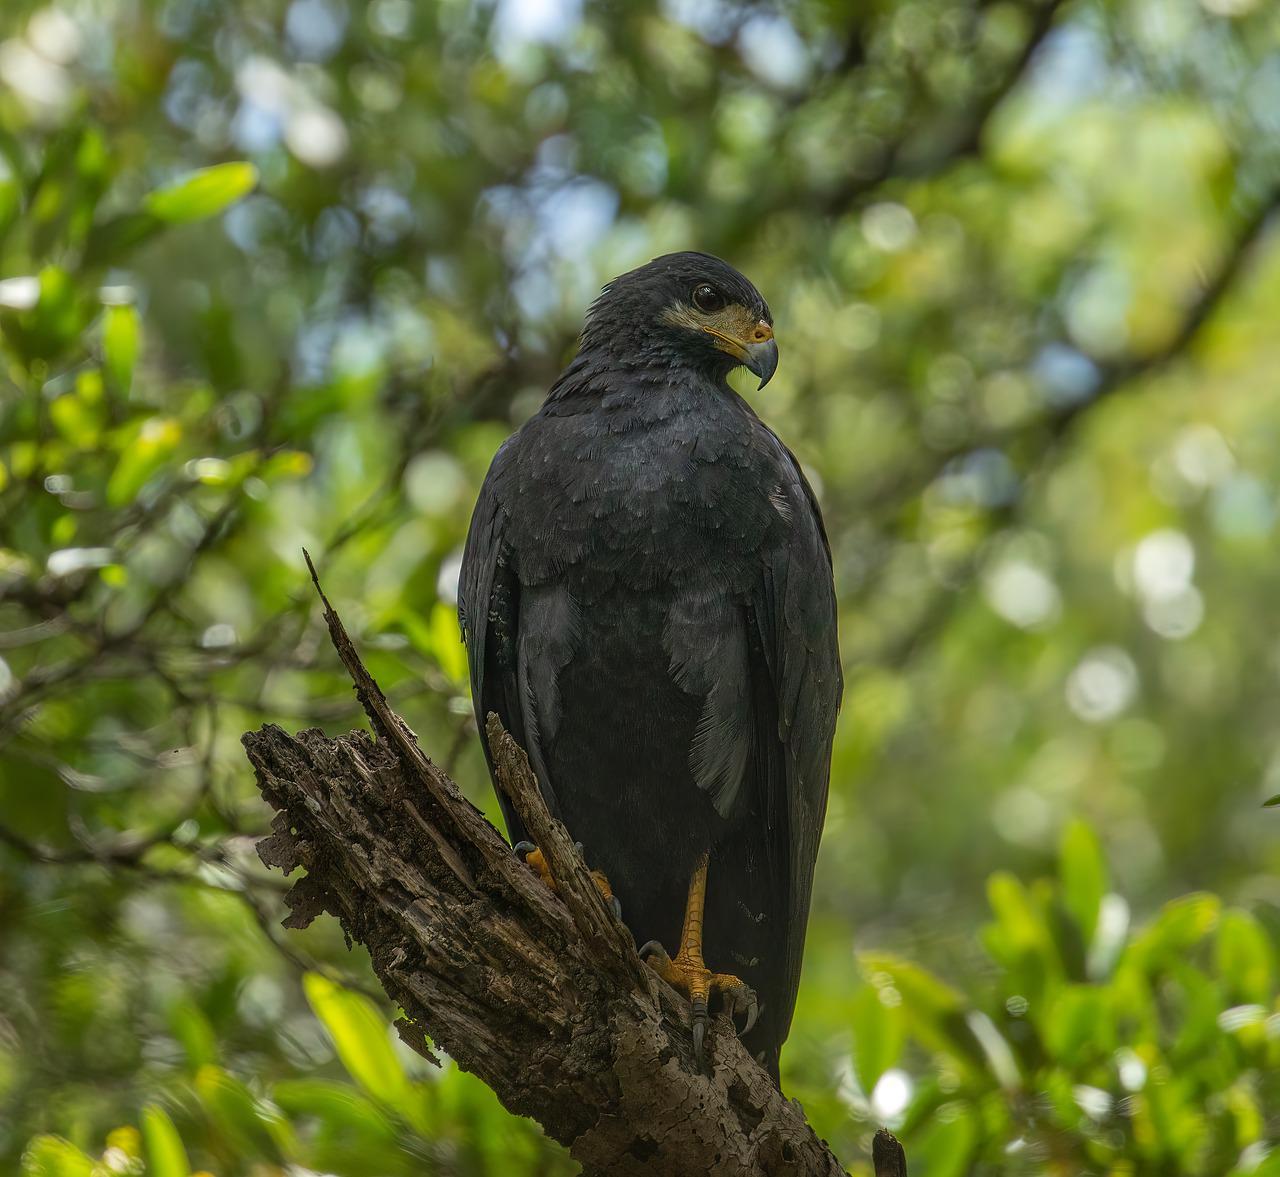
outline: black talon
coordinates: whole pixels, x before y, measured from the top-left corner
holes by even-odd
[[[651,956],[655,956],[659,954],[665,957],[667,954],[661,943],[657,940],[652,940],[645,942],[638,950],[638,954],[641,960],[646,960]]]
[[[531,841],[523,840],[516,843],[513,847],[513,853],[523,856],[531,853],[538,848]]]
[[[705,1028],[708,1017],[706,1001],[700,998],[693,1002],[692,1025],[693,1046],[695,1066],[700,1071],[704,1069],[706,1060],[704,1045]]]
[[[754,990],[744,985],[739,988],[724,992],[724,1010],[734,1025],[735,1032],[741,1037],[749,1033],[757,1022],[760,1011],[760,1007]],[[740,1013],[745,1015],[745,1022],[739,1030],[737,1019]]]

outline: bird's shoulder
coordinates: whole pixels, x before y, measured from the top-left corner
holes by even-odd
[[[515,489],[533,482],[567,482],[598,479],[640,468],[668,471],[676,478],[687,476],[691,468],[723,465],[767,478],[775,475],[791,481],[794,460],[785,446],[740,396],[712,383],[680,380],[642,382],[599,378],[588,396],[550,399],[504,444],[494,462],[492,475]]]
[[[702,387],[687,381],[654,381],[642,386],[612,377],[593,387],[591,396],[552,398],[501,447],[491,468],[483,498],[503,518],[505,537],[525,580],[541,582],[572,569],[608,568],[608,583],[635,581],[643,586],[697,584],[709,579],[744,593],[759,575],[760,563],[788,547],[788,533],[797,528],[814,533],[816,504],[790,451],[740,397],[723,387]]]

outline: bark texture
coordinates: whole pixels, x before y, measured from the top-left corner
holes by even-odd
[[[357,731],[333,740],[312,729],[294,736],[271,724],[242,738],[263,795],[276,812],[272,834],[257,847],[263,862],[288,873],[301,866],[306,872],[287,897],[289,927],[304,927],[324,911],[339,919],[348,936],[366,946],[385,991],[406,1012],[397,1029],[411,1046],[430,1059],[429,1039],[488,1084],[510,1111],[533,1118],[591,1174],[742,1175],[840,1175],[844,1169],[807,1123],[799,1104],[786,1099],[739,1043],[727,1018],[717,1017],[708,1032],[709,1073],[698,1073],[693,1062],[688,1003],[639,961],[631,935],[602,901],[566,830],[546,810],[523,752],[490,714],[489,735],[501,784],[546,857],[558,889],[552,894],[441,769],[429,760],[368,673],[322,592],[329,630],[377,736]]]

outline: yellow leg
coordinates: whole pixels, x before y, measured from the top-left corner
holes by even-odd
[[[650,941],[640,948],[640,954],[662,978],[688,995],[692,1008],[692,1026],[696,1061],[700,1067],[704,1061],[703,1045],[710,995],[716,991],[722,994],[726,1010],[732,1019],[739,1010],[747,1015],[743,1034],[752,1029],[758,1014],[758,1004],[754,992],[735,975],[711,972],[706,966],[703,957],[703,937],[708,856],[704,854],[695,868],[690,881],[687,902],[677,955],[672,960],[658,941]]]
[[[532,843],[521,841],[513,848],[517,854],[523,855],[524,862],[537,872],[546,886],[554,892],[559,889],[541,850]],[[603,899],[615,912],[621,918],[620,904],[613,894],[611,886],[605,874],[598,870],[591,870],[590,874]],[[577,843],[577,848],[582,854],[582,845]]]

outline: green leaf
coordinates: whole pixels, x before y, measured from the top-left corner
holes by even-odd
[[[1115,1045],[1113,1019],[1102,990],[1091,985],[1070,985],[1058,991],[1052,1000],[1048,1015],[1043,1021],[1043,1035],[1046,1048],[1054,1061],[1070,1068],[1088,1061],[1106,1058]]]
[[[94,1163],[91,1158],[66,1140],[56,1136],[46,1135],[33,1139],[22,1157],[21,1170],[23,1177],[92,1177]]]
[[[414,1171],[404,1149],[404,1132],[380,1106],[359,1092],[350,1083],[315,1079],[280,1080],[272,1089],[272,1097],[293,1121],[309,1121],[307,1129],[308,1161],[310,1167],[328,1172],[343,1173],[395,1174]],[[419,1130],[419,1135],[434,1135]]]
[[[266,1104],[256,1099],[244,1084],[224,1070],[213,1066],[204,1066],[196,1073],[194,1086],[209,1117],[243,1159],[264,1159],[280,1165],[294,1149],[291,1132],[283,1119]]]
[[[1197,944],[1216,928],[1222,903],[1217,896],[1204,892],[1195,892],[1171,901],[1164,906],[1155,920],[1134,942],[1133,950],[1137,959],[1144,963],[1145,967],[1152,968],[1168,957],[1183,953]]]
[[[859,963],[864,974],[875,987],[890,986],[900,996],[906,1029],[927,1048],[941,1052],[982,1072],[986,1067],[986,1058],[966,1020],[967,1004],[960,994],[925,969],[889,954],[870,952],[858,954]]]
[[[870,1095],[881,1076],[896,1063],[901,1053],[904,1036],[903,1015],[900,1007],[901,997],[891,986],[880,988],[867,983],[856,992],[852,1001],[853,1061],[855,1073],[864,1092]]]
[[[190,1168],[188,1158],[181,1139],[172,1121],[160,1106],[152,1104],[145,1107],[142,1113],[142,1130],[146,1151],[148,1177],[190,1177]]]
[[[1079,927],[1085,948],[1091,945],[1095,934],[1100,906],[1108,886],[1107,869],[1097,837],[1085,822],[1077,820],[1068,825],[1063,835],[1060,853],[1060,869],[1064,904]]]
[[[989,877],[987,887],[988,898],[1004,941],[1022,951],[1042,952],[1051,941],[1051,935],[1025,886],[1013,875],[1006,871],[997,871]]]
[[[997,871],[988,878],[988,898],[997,922],[984,928],[982,938],[989,952],[1010,974],[1009,983],[1035,1005],[1062,978],[1064,971],[1063,959],[1049,921],[1052,909],[1050,893],[1041,890],[1033,893],[1008,871]]]
[[[57,396],[49,405],[49,417],[61,436],[77,448],[89,450],[96,444],[100,435],[101,417],[95,406],[76,395]]]
[[[342,1063],[361,1088],[376,1099],[393,1108],[406,1109],[411,1101],[411,1084],[392,1046],[388,1022],[368,999],[348,990],[317,973],[308,973],[304,979],[304,989],[308,1002],[330,1035]]]
[[[175,1001],[168,1011],[168,1025],[175,1039],[181,1044],[189,1066],[194,1070],[217,1061],[217,1039],[216,1034],[206,1015],[196,1002],[188,998]]]
[[[182,425],[174,418],[152,417],[140,423],[135,436],[123,449],[107,484],[107,501],[114,506],[124,505],[132,500],[150,477],[164,467],[182,440]]]
[[[312,1116],[347,1131],[361,1130],[381,1135],[390,1140],[395,1139],[395,1131],[390,1120],[380,1107],[361,1094],[348,1083],[318,1079],[293,1079],[277,1082],[272,1089],[273,1097],[285,1112],[294,1117]]]
[[[1163,1173],[1176,1173],[1181,1166],[1175,1162],[1194,1154],[1203,1142],[1206,1125],[1204,1116],[1187,1097],[1187,1088],[1166,1062],[1157,1057],[1149,1061],[1147,1079],[1141,1091],[1131,1097],[1131,1118],[1135,1143],[1141,1154],[1156,1161],[1152,1171]]]
[[[1215,965],[1221,981],[1235,1000],[1247,1003],[1270,1004],[1274,996],[1274,960],[1271,945],[1263,928],[1251,914],[1239,909],[1231,909],[1223,913],[1215,943]]]
[[[165,223],[156,216],[145,212],[129,212],[94,225],[89,232],[84,249],[83,260],[86,268],[94,269],[119,263],[138,247],[154,236],[163,228]]]
[[[1243,1167],[1233,1168],[1226,1177],[1280,1177],[1280,1148],[1273,1148],[1256,1167],[1251,1165],[1247,1168]]]
[[[28,362],[34,360],[55,361],[79,337],[85,326],[88,301],[73,275],[58,266],[51,265],[43,268],[38,275],[38,296],[34,306],[23,309],[0,309],[0,326],[19,354]]]
[[[1280,794],[1276,794],[1268,799],[1263,803],[1263,807],[1275,807],[1280,806]]]
[[[127,395],[131,388],[134,369],[139,351],[141,331],[138,313],[132,305],[109,306],[105,312],[103,324],[103,344],[104,366],[116,389],[123,395]]]
[[[967,1105],[952,1103],[943,1106],[924,1126],[920,1132],[908,1141],[906,1150],[912,1172],[919,1172],[932,1177],[961,1177],[969,1172],[972,1155],[978,1142],[978,1124],[973,1111]]]
[[[185,223],[204,219],[218,214],[250,192],[258,183],[258,172],[252,164],[245,162],[230,162],[197,171],[149,195],[145,203],[146,210],[160,220],[170,223]]]

